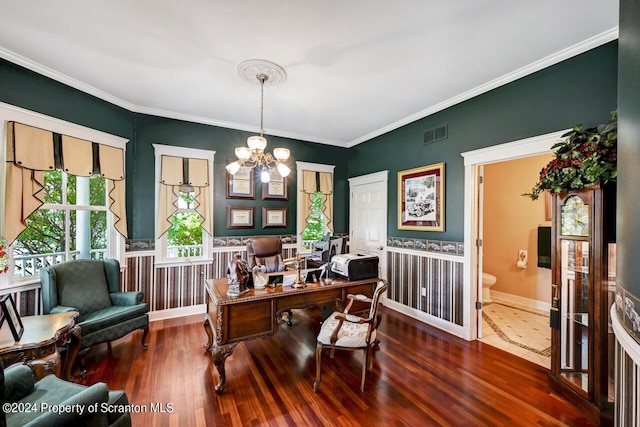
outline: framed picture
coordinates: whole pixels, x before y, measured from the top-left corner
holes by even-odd
[[[262,185],[262,200],[288,200],[287,183],[287,178],[283,177],[278,174],[273,174],[276,176],[272,176],[270,182]]]
[[[15,341],[19,341],[22,335],[24,330],[23,325],[21,321],[20,316],[16,308],[15,303],[11,295],[9,294],[3,296],[0,302],[1,307],[3,315],[9,325],[10,328]]]
[[[255,208],[251,206],[227,206],[227,228],[231,229],[234,228],[254,228],[254,212]]]
[[[274,227],[287,227],[288,208],[272,207],[262,207],[262,216],[263,228]]]
[[[227,191],[226,198],[234,198],[255,199],[255,187],[254,170],[251,168],[241,167],[236,174],[232,175],[227,172],[226,174],[227,178]]]
[[[444,210],[445,168],[444,163],[440,163],[398,172],[398,229],[429,231],[444,231]]]

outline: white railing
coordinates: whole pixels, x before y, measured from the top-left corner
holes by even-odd
[[[167,246],[167,258],[189,258],[202,256],[203,252],[203,245],[183,245],[181,246]]]
[[[57,253],[18,255],[14,256],[14,277],[26,277],[39,274],[40,270],[45,266],[54,265],[67,261],[65,252],[55,252]],[[90,251],[90,259],[97,260],[105,259],[107,253],[107,249],[96,249]],[[70,254],[70,259],[77,259],[80,251],[72,251]]]

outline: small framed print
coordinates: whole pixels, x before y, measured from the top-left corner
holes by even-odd
[[[254,228],[254,212],[255,208],[251,206],[227,206],[227,228],[231,229],[238,228]]]
[[[287,185],[287,178],[283,177],[278,174],[272,174],[275,176],[271,176],[270,182],[263,184],[262,189],[262,200],[288,200]]]
[[[15,341],[19,341],[23,333],[24,329],[23,325],[21,321],[20,316],[16,308],[13,297],[9,294],[3,296],[0,302],[1,307],[3,315],[9,325],[10,328]]]
[[[262,216],[263,228],[274,227],[287,227],[288,208],[262,207]]]
[[[255,199],[255,187],[254,170],[251,168],[241,167],[236,174],[232,175],[227,172],[227,198],[234,198]]]

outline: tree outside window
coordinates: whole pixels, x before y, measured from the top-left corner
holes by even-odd
[[[173,216],[172,225],[167,232],[167,258],[182,258],[202,256],[203,242],[203,230],[201,226],[201,217],[195,210],[195,193],[192,191],[188,192],[181,192],[178,199],[178,210]]]
[[[321,240],[325,234],[325,230],[326,218],[322,211],[322,199],[323,201],[322,193],[316,191],[312,197],[311,215],[307,219],[307,227],[303,230],[302,235],[303,245],[305,249],[312,249],[315,243]]]
[[[108,252],[107,207],[107,187],[105,179],[99,176],[87,177],[76,177],[59,170],[45,172],[44,191],[44,204],[27,219],[27,227],[18,237],[12,246],[14,273],[14,277],[24,277],[38,274],[42,267],[59,263],[73,259],[104,259]]]

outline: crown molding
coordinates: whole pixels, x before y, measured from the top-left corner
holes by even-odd
[[[344,141],[275,130],[265,133],[270,135],[345,148],[349,148],[401,127],[506,84],[609,42],[618,39],[618,27],[613,28],[519,69],[432,106],[412,115],[371,132],[351,141]],[[252,132],[260,132],[256,127],[152,108],[136,105],[33,61],[4,48],[0,47],[0,57],[42,75],[108,102],[132,112],[227,128]]]

